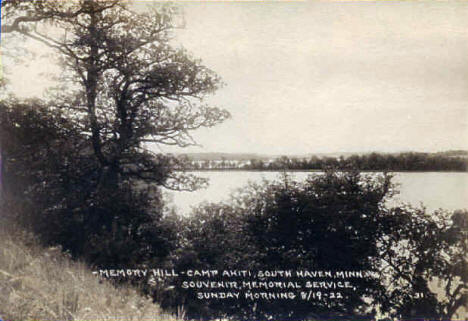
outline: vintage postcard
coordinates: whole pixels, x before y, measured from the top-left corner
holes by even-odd
[[[464,1],[246,1],[1,0],[0,127],[0,234],[5,237],[0,250],[0,320],[233,320],[237,321],[284,320],[468,320],[468,3]]]

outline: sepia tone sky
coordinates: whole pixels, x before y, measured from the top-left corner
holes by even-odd
[[[208,101],[230,111],[233,118],[214,128],[199,130],[193,137],[204,146],[178,150],[166,147],[155,148],[165,152],[247,152],[273,154],[299,154],[319,152],[415,151],[438,151],[452,149],[468,149],[468,2],[367,2],[310,2],[188,2],[181,4],[185,13],[186,28],[178,31],[176,41],[202,60],[204,64],[219,74],[226,85]],[[16,92],[36,93],[44,82],[38,77],[31,77],[31,72],[48,71],[47,65],[30,62],[27,67],[17,66],[12,87]],[[27,71],[28,77],[20,76]]]

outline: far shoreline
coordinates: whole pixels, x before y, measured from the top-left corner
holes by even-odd
[[[197,169],[181,170],[177,170],[177,172],[275,172],[279,173],[284,172],[309,172],[313,173],[315,172],[322,173],[326,171],[322,169],[287,169],[283,170],[273,169],[249,169],[236,168],[232,169]],[[468,173],[468,171],[446,170],[361,170],[357,169],[356,171],[360,172],[369,173],[376,173],[374,172],[383,173]],[[355,169],[334,169],[339,172],[352,171]]]

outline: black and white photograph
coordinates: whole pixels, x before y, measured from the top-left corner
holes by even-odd
[[[197,1],[113,0],[1,0],[0,75],[0,321],[226,321],[468,321],[468,1],[399,1],[201,0]]]

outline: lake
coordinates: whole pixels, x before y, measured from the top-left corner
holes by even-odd
[[[462,172],[396,172],[393,181],[399,185],[400,194],[392,199],[392,205],[402,203],[408,203],[414,206],[419,206],[423,204],[430,212],[440,208],[449,210],[464,209],[468,208],[468,173]],[[263,171],[201,171],[192,173],[198,176],[209,179],[209,187],[193,192],[182,192],[166,191],[164,192],[166,200],[170,203],[169,206],[176,208],[178,214],[187,215],[191,212],[191,207],[199,204],[204,201],[213,202],[223,201],[228,199],[231,192],[244,186],[250,181],[255,182],[260,182],[264,179],[269,180],[274,180],[280,176],[279,172]],[[290,175],[297,180],[303,180],[309,175],[320,175],[320,172],[300,172],[289,172]]]

